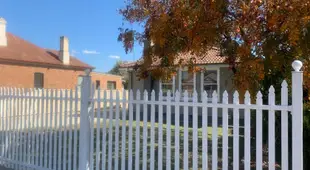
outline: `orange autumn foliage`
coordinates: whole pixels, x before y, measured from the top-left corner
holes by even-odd
[[[181,61],[176,66],[177,54],[188,52],[201,56],[213,47],[220,47],[222,55],[228,57],[227,62],[235,73],[234,80],[236,87],[242,91],[249,89],[254,92],[261,87],[262,81],[270,80],[273,84],[274,78],[272,77],[281,78],[290,77],[291,68],[291,64],[294,59],[301,59],[304,63],[305,87],[310,89],[310,70],[309,66],[310,54],[310,0],[272,0],[268,1],[258,0],[148,0],[127,0],[126,5],[120,12],[126,22],[142,24],[144,29],[140,32],[136,30],[122,28],[118,39],[123,42],[126,51],[132,50],[134,42],[144,43],[145,45],[143,53],[144,65],[138,68],[142,78],[150,74],[158,78],[171,76],[177,67],[189,66],[191,72],[198,71],[194,61]],[[154,58],[158,58],[161,61],[160,68],[154,68],[150,69]]]

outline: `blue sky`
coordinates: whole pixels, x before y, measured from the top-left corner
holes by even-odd
[[[138,44],[133,53],[126,54],[121,43],[116,40],[119,33],[118,28],[122,26],[123,21],[117,10],[124,6],[124,0],[1,0],[0,11],[0,17],[4,17],[8,21],[7,30],[12,33],[41,47],[53,49],[59,49],[59,37],[63,35],[68,36],[70,43],[70,51],[73,55],[92,66],[96,67],[96,71],[105,72],[111,69],[118,59],[128,61],[132,61],[140,58],[142,49]],[[128,24],[128,28],[137,28],[142,29],[137,26]]]

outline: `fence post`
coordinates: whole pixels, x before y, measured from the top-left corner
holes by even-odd
[[[82,76],[83,78],[81,88],[81,105],[80,118],[80,122],[79,151],[79,170],[89,170],[90,164],[89,156],[90,144],[90,129],[89,108],[89,101],[91,94],[91,83],[90,70],[86,70],[84,76]]]
[[[295,71],[292,71],[292,160],[292,166],[293,170],[302,170],[303,168],[303,72],[301,71],[300,70],[302,66],[302,62],[298,60],[296,60],[291,64]]]

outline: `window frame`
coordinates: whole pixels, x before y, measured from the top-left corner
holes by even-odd
[[[37,89],[43,89],[44,87],[44,73],[40,72],[35,72],[34,75],[34,88]],[[42,83],[41,81],[42,87],[37,87],[36,79],[37,75],[39,75],[41,79]]]
[[[175,84],[175,76],[174,74],[171,80],[172,81],[168,83],[166,82],[162,82],[162,80],[159,80],[159,90],[163,92],[162,87],[163,89],[163,85],[172,85],[172,89],[170,90],[173,98],[176,90],[174,89],[176,89],[175,86],[176,82]],[[163,99],[166,99],[167,95],[163,93]]]
[[[100,88],[101,84],[100,80],[95,80],[95,88],[98,89]]]
[[[107,81],[107,90],[116,90],[116,84],[117,86],[116,82],[117,81]],[[114,85],[114,89],[110,89],[109,87],[109,83],[113,83]]]
[[[216,93],[217,91],[218,96],[220,96],[220,70],[221,67],[205,67],[205,68],[202,72],[201,70],[201,74],[200,89],[202,95],[204,91],[204,77],[205,71],[216,71],[217,75],[217,88]],[[210,102],[212,101],[212,97],[209,97],[208,95],[208,101]],[[220,101],[220,97],[218,97],[218,101]]]
[[[217,77],[217,84],[216,82],[217,87],[216,91],[218,95],[219,97],[220,88],[220,68],[227,66],[222,64],[220,65],[209,65],[201,66],[199,67],[203,69],[200,73],[200,94],[202,95],[204,91],[204,72],[207,71],[216,71]],[[181,91],[181,100],[183,100],[183,93],[182,84],[183,86],[182,79],[182,75],[183,71],[188,71],[188,68],[186,67],[182,69],[179,69],[178,71],[178,75],[177,73],[178,79],[178,87],[177,89],[180,93]],[[193,73],[193,91],[195,91],[196,90],[199,95],[199,89],[197,89],[196,84],[197,78],[197,74],[195,73]],[[176,89],[175,75],[174,77],[173,75],[173,85],[172,96],[175,93]],[[162,90],[163,84],[163,83],[160,79],[160,85],[159,83],[160,90]],[[212,101],[212,97],[208,97],[208,101]],[[191,94],[189,94],[189,102],[191,98]],[[165,100],[166,97],[167,96],[163,96]],[[220,96],[219,98],[218,96],[218,101],[220,100]]]

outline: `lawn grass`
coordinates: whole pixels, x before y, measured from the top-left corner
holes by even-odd
[[[159,134],[159,126],[156,122],[154,127],[155,133],[155,139],[154,143],[155,153],[155,169],[158,168],[158,163],[159,159],[163,160],[163,167],[165,170],[166,164],[167,142],[167,132],[168,126],[165,124],[163,124],[163,144],[162,146],[163,154],[161,158],[159,158],[158,154],[159,146],[158,142]],[[114,153],[115,147],[119,147],[119,165],[121,162],[121,157],[122,125],[123,121],[119,121],[119,146],[115,145],[116,120],[111,121],[107,120],[106,123],[106,128],[107,133],[106,140],[107,147],[106,153],[108,153],[109,142],[109,129],[110,123],[113,123],[112,130],[113,136],[112,134],[113,141],[111,145]],[[197,152],[198,158],[198,167],[202,167],[202,145],[203,135],[208,135],[208,153],[209,157],[211,156],[212,146],[212,127],[207,127],[208,134],[202,134],[202,128],[198,128],[198,154]],[[188,130],[188,158],[189,166],[192,167],[193,161],[193,128],[189,127]],[[170,126],[171,134],[170,148],[171,154],[171,163],[170,165],[173,169],[175,161],[175,149],[176,151],[175,142],[175,133],[176,127],[173,125]],[[179,129],[179,153],[180,153],[179,157],[180,167],[182,167],[184,152],[184,127],[180,126]],[[142,168],[143,158],[143,122],[141,121],[137,124],[139,124],[139,140],[140,144],[139,151],[139,159],[140,157],[139,165],[140,169]],[[137,141],[136,140],[136,134],[137,130],[136,121],[133,121],[132,128],[132,148],[133,148],[131,157],[132,157],[133,162],[132,166],[135,167],[135,162],[136,150],[135,146]],[[150,167],[150,154],[151,144],[150,142],[151,138],[150,133],[151,128],[151,124],[149,121],[147,124],[147,134],[148,132],[147,141],[147,160],[148,170]],[[126,157],[126,163],[129,157],[128,153],[129,153],[128,147],[129,145],[128,141],[129,129],[129,121],[126,121]],[[221,155],[221,139],[223,131],[220,126],[218,129],[218,136],[219,140],[218,145],[218,152],[219,158]],[[97,131],[96,126],[98,125],[94,121],[94,152],[96,149],[96,136]],[[100,129],[102,130],[104,122],[100,121]],[[100,138],[99,142],[102,142],[102,132],[101,130]],[[228,135],[231,136],[231,131],[229,128]],[[96,160],[96,153],[94,153],[94,160]],[[102,149],[100,145],[99,149],[102,154]],[[114,154],[112,159],[116,159]],[[101,160],[101,154],[100,157]],[[126,164],[128,166],[127,162]]]
[[[122,142],[122,125],[123,121],[119,120],[119,136],[114,135],[117,128],[115,125],[117,120],[106,120],[106,140],[102,141],[103,120],[100,118],[100,132],[98,141],[97,139],[97,123],[95,118],[93,124],[93,143],[93,157],[94,161],[92,165],[96,166],[96,151],[98,149],[100,165],[103,157],[102,152],[103,150],[102,145],[103,141],[106,145],[106,165],[108,165],[108,148],[112,147],[112,162],[114,167],[115,160],[118,160],[119,165],[118,169],[120,169],[122,154],[121,150]],[[171,134],[171,140],[169,148],[167,146],[167,130],[168,126],[164,123],[162,127],[163,131],[162,136],[163,141],[162,148],[162,157],[158,156],[159,146],[158,142],[159,134],[159,124],[155,123],[154,129],[155,133],[154,150],[155,148],[155,169],[158,169],[158,162],[160,158],[163,163],[163,169],[166,169],[167,152],[170,147],[171,155],[170,159],[171,161],[170,167],[173,169],[175,162],[175,133],[176,127],[173,125],[170,126]],[[142,170],[143,156],[143,121],[138,122],[139,136],[139,165],[135,165],[136,149],[136,145],[137,121],[132,121],[132,155],[129,155],[129,144],[128,140],[129,136],[129,122],[127,119],[125,123],[126,133],[125,155],[126,169],[130,166],[134,167],[139,166]],[[48,150],[44,151],[44,155],[49,155],[49,144],[52,143],[52,152],[57,152],[58,152],[59,148],[54,148],[54,142],[59,143],[59,137],[62,136],[62,146],[63,148],[66,141],[67,145],[66,151],[62,148],[68,157],[73,158],[73,152],[69,153],[68,147],[69,145],[69,132],[67,127],[66,132],[67,138],[64,140],[64,129],[53,129],[52,140],[49,140],[49,133],[41,133],[43,136],[43,143],[48,145]],[[209,168],[211,168],[212,144],[212,127],[207,127],[207,134],[202,134],[202,128],[198,128],[198,154],[198,167],[202,167],[202,143],[203,135],[207,135],[208,141]],[[180,126],[179,129],[179,154],[179,166],[182,170],[184,159],[184,127]],[[188,127],[188,157],[189,167],[192,167],[193,161],[193,127]],[[150,169],[150,157],[151,141],[150,143],[151,135],[150,137],[151,123],[147,121],[147,134],[148,132],[147,141],[147,169]],[[221,127],[217,128],[218,134],[218,147],[219,162],[221,155],[221,139],[223,131]],[[27,139],[30,129],[29,129],[24,132],[26,133],[21,132],[21,141],[18,145],[22,146],[25,138]],[[112,142],[109,146],[109,131],[110,123],[112,123]],[[39,156],[39,153],[33,152],[35,153],[27,153],[28,156],[33,157]],[[79,139],[80,127],[81,126],[77,125],[77,139]],[[115,155],[115,147],[119,148],[118,159]],[[115,140],[117,136],[119,140],[119,145],[116,145]],[[130,156],[132,159],[132,164],[127,163]],[[84,141],[78,141],[77,150],[78,151],[79,145]],[[100,142],[99,148],[96,148],[97,144],[96,142]],[[74,130],[72,130],[72,136],[74,141]],[[45,141],[45,135],[47,135],[48,142]],[[231,136],[231,131],[229,128],[228,134]],[[40,137],[39,139],[39,144],[42,142]],[[59,158],[57,153],[57,164]],[[63,157],[63,152],[61,159],[67,159]],[[36,151],[36,145],[35,145],[34,151]],[[35,133],[37,129],[33,129]],[[60,147],[58,143],[56,147]],[[16,152],[17,155],[22,154]],[[56,142],[55,140],[55,134],[56,135]],[[42,129],[38,129],[42,132]],[[72,162],[72,168],[74,163]],[[62,160],[61,164],[63,164]]]

